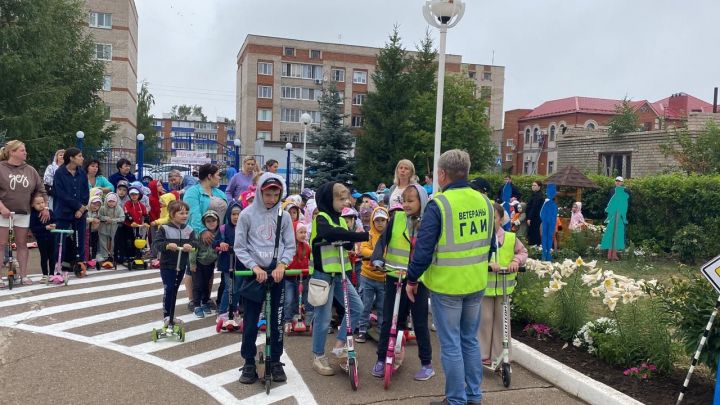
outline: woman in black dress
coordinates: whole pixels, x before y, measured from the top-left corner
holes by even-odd
[[[540,226],[541,224],[540,212],[544,202],[544,198],[541,190],[542,186],[542,182],[538,180],[532,183],[532,190],[533,192],[527,204],[527,211],[526,209],[528,228],[528,245],[532,246],[541,244]]]

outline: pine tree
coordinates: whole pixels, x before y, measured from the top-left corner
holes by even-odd
[[[350,155],[355,138],[350,132],[348,127],[342,122],[345,117],[341,113],[341,99],[335,83],[331,82],[328,86],[323,89],[319,102],[321,117],[321,125],[308,135],[308,142],[318,146],[317,152],[307,151],[306,174],[308,187],[315,188],[329,181],[339,181],[345,183],[352,183],[354,179],[354,160]]]

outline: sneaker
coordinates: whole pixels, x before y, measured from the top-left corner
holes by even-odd
[[[371,372],[371,374],[375,377],[379,378],[383,378],[384,376],[384,362],[382,361],[377,361],[374,366]]]
[[[277,361],[279,362],[273,362],[270,367],[271,367],[271,371],[270,372],[272,377],[272,381],[275,382],[285,382],[287,379],[286,375],[283,369],[284,363]]]
[[[347,348],[344,347],[340,348],[335,348],[331,351],[337,364],[343,371],[348,372],[348,357]]]
[[[355,339],[356,342],[361,343],[365,343],[367,340],[367,332],[363,331],[361,331],[357,336]]]
[[[41,278],[41,283],[46,283],[48,281],[48,277],[47,275],[43,275]]]
[[[289,334],[292,330],[292,323],[288,322],[287,321],[284,325],[284,332],[285,334]]]
[[[214,312],[209,304],[203,304],[201,307],[205,315],[210,315]]]
[[[191,313],[193,313],[195,308],[194,304],[192,302],[188,302],[187,307],[188,311]]]
[[[435,373],[432,367],[432,365],[428,365],[426,366],[422,366],[420,370],[414,375],[414,379],[417,381],[425,381],[429,379],[435,375]]]
[[[194,313],[196,317],[200,318],[204,318],[205,316],[205,312],[204,312],[202,307],[200,306],[194,308]]]
[[[240,369],[241,373],[239,380],[240,383],[245,384],[253,384],[258,381],[258,376],[256,371],[256,367],[253,363],[253,365],[246,364]]]
[[[328,357],[324,355],[320,357],[315,356],[313,361],[312,368],[319,374],[325,376],[330,376],[336,374],[332,368],[329,363]]]

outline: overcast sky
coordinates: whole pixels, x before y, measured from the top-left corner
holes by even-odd
[[[720,85],[720,1],[714,0],[521,0],[467,0],[465,16],[447,35],[447,53],[463,55],[463,62],[506,66],[504,110],[535,107],[546,100],[574,96],[659,100],[681,90],[712,103],[712,88]],[[428,26],[422,15],[422,0],[255,0],[135,0],[139,15],[139,52],[138,87],[143,79],[148,81],[157,103],[152,111],[158,117],[176,104],[199,104],[212,121],[217,116],[235,118],[236,56],[246,36],[252,34],[380,47],[384,45],[394,25],[398,23],[405,47],[413,50]],[[431,33],[437,42],[438,32],[434,28]]]

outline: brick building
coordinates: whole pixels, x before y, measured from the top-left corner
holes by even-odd
[[[203,122],[200,117],[191,116],[184,120],[172,119],[170,114],[163,114],[163,119],[154,119],[153,126],[158,132],[158,141],[165,154],[164,159],[169,162],[171,157],[177,156],[177,151],[193,151],[206,153],[205,157],[210,159],[211,163],[223,166],[228,165],[234,165],[235,154],[233,141],[235,137],[235,125],[228,122],[224,117],[219,117],[213,122]],[[146,162],[152,164],[157,162]]]
[[[361,127],[363,121],[361,107],[368,92],[375,91],[371,77],[375,69],[379,48],[252,35],[248,34],[237,56],[236,105],[237,127],[242,139],[244,151],[253,148],[257,140],[283,142],[301,143],[303,127],[299,120],[301,115],[306,112],[312,116],[315,123],[320,121],[318,101],[323,84],[328,81],[336,82],[343,101],[343,112],[347,115],[346,124],[354,128]],[[488,98],[490,102],[488,113],[490,125],[495,128],[501,128],[504,91],[504,67],[463,63],[460,55],[447,55],[446,71],[466,75],[475,80],[478,87],[478,97]]]
[[[558,159],[558,142],[569,129],[587,129],[592,134],[598,134],[594,130],[606,130],[611,119],[616,113],[616,108],[623,100],[617,100],[582,97],[571,97],[545,102],[533,110],[521,109],[506,112],[502,148],[503,169],[514,174],[535,174],[550,175],[566,164]],[[712,104],[683,93],[679,93],[652,103],[646,100],[634,101],[630,103],[637,113],[643,131],[660,131],[682,126],[690,113],[712,112]],[[597,155],[595,160],[601,159]],[[585,132],[576,131],[577,134]],[[602,132],[607,136],[607,131]]]
[[[137,109],[138,23],[138,15],[134,0],[85,0],[88,13],[87,31],[93,36],[95,43],[94,58],[105,62],[105,71],[102,90],[99,95],[107,107],[106,121],[119,126],[116,136],[112,140],[113,156],[129,156],[134,160],[137,125],[136,113]]]

